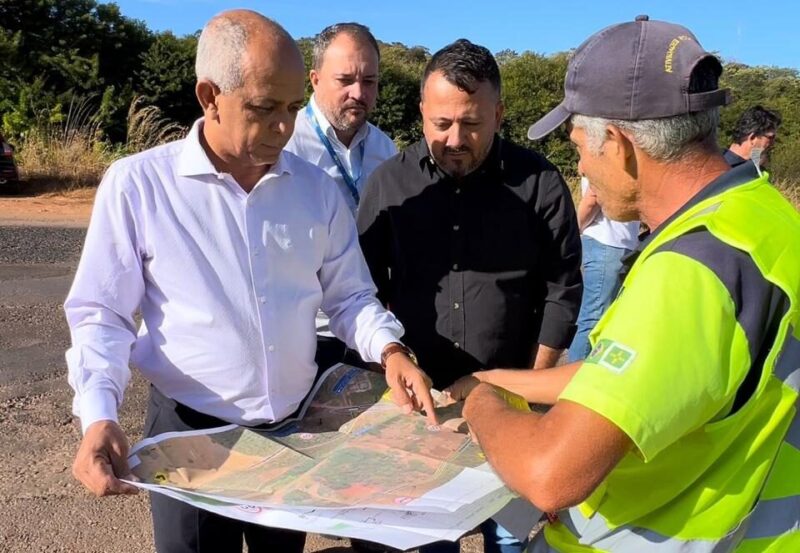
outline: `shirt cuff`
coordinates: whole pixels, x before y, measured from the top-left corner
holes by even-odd
[[[370,359],[365,359],[365,361],[371,362],[380,363],[382,352],[387,345],[391,343],[402,343],[399,336],[387,329],[381,329],[376,331],[370,342],[369,353]]]
[[[115,394],[111,390],[95,389],[82,394],[80,398],[78,415],[80,419],[82,431],[84,434],[89,426],[93,423],[102,420],[109,420],[118,423],[117,402]]]
[[[559,322],[550,322],[543,320],[538,339],[538,343],[557,350],[569,348],[577,328],[575,324]]]

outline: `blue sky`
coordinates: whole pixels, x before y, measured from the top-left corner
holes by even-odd
[[[575,47],[592,33],[607,25],[634,18],[638,14],[683,24],[692,30],[706,49],[718,52],[725,60],[734,60],[750,65],[772,65],[800,69],[800,40],[797,22],[800,15],[800,2],[785,0],[740,1],[702,0],[640,1],[514,0],[463,0],[459,2],[438,2],[434,0],[410,0],[343,2],[315,0],[268,0],[259,2],[244,0],[117,0],[124,15],[144,20],[152,30],[170,30],[179,35],[195,32],[215,13],[233,7],[245,7],[257,10],[278,21],[296,38],[312,36],[328,24],[344,21],[357,21],[368,25],[379,40],[427,47],[432,52],[460,37],[465,37],[496,52],[505,48],[522,52],[528,50],[547,54]]]

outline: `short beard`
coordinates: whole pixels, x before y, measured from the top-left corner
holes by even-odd
[[[475,156],[472,163],[468,165],[462,165],[458,167],[458,171],[446,170],[444,163],[443,163],[436,159],[429,147],[429,153],[438,166],[450,176],[457,179],[465,177],[478,169],[488,157],[492,147],[493,140],[479,155]]]
[[[345,110],[340,111],[336,110],[327,109],[327,107],[320,105],[319,107],[333,128],[340,132],[349,133],[357,131],[366,121],[370,111],[363,105],[365,116],[363,120],[353,120],[347,117]]]
[[[350,119],[344,114],[336,114],[338,115],[328,120],[334,128],[343,132],[352,132],[358,130],[366,121],[366,117],[362,120],[354,120]]]

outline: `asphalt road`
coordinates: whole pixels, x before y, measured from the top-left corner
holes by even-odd
[[[84,490],[71,476],[71,463],[80,438],[79,428],[71,415],[71,391],[67,384],[64,352],[69,345],[69,334],[61,307],[70,285],[79,257],[85,230],[81,228],[61,228],[42,226],[0,226],[0,445],[0,552],[100,552],[143,553],[154,551],[146,495],[97,499]],[[127,392],[119,420],[133,443],[141,438],[147,386],[135,373],[132,383]],[[333,541],[311,534],[305,551],[334,553],[350,551],[347,541]],[[480,551],[480,540],[471,536],[461,547],[465,553]]]

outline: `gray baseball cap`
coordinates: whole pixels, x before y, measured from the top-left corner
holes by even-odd
[[[654,119],[700,111],[728,104],[730,100],[730,91],[726,89],[697,93],[688,92],[692,71],[701,61],[710,60],[719,76],[723,67],[716,57],[703,49],[693,34],[683,26],[661,21],[650,21],[648,16],[638,16],[634,21],[607,27],[587,39],[575,52],[568,65],[565,81],[565,98],[559,105],[529,128],[528,139],[537,140],[552,132],[574,114],[622,120]]]

